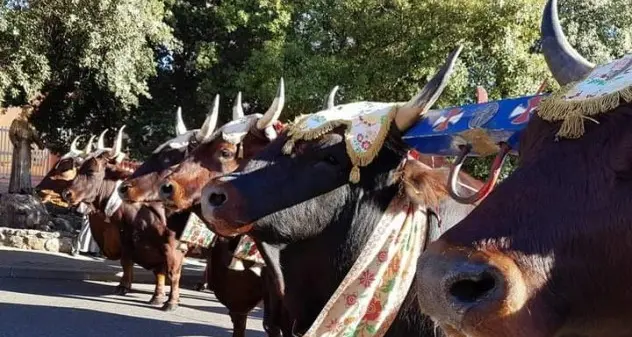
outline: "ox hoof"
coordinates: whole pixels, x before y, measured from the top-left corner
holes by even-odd
[[[149,302],[150,305],[161,305],[165,302],[165,298],[166,299],[164,295],[158,296],[154,295]]]
[[[205,283],[199,282],[201,283],[197,283],[196,287],[195,285],[195,290],[198,291],[203,291],[207,289],[207,285]]]
[[[114,293],[115,295],[119,295],[123,296],[130,292],[130,288],[120,285],[119,285],[115,288]]]
[[[162,311],[169,312],[175,311],[178,307],[178,304],[176,303],[170,303],[168,302],[164,304],[164,305],[161,309]]]

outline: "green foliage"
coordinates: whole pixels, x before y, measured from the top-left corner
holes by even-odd
[[[118,127],[128,116],[130,108],[138,104],[139,97],[149,97],[147,80],[156,74],[154,47],[174,48],[170,27],[163,21],[166,15],[163,2],[156,0],[41,0],[26,2],[21,6],[14,3],[4,6],[0,31],[0,96],[20,105],[37,93],[43,93],[46,97],[38,112],[33,116],[33,121],[47,143],[54,149],[64,151],[70,133],[63,130],[72,130],[76,133],[96,132],[105,127]]]
[[[544,0],[491,1],[487,0],[391,0],[314,0],[292,1],[268,0],[147,0],[38,0],[19,7],[24,1],[6,1],[0,12],[0,95],[13,103],[21,103],[37,92],[49,94],[34,121],[46,140],[58,148],[67,144],[68,130],[81,134],[127,123],[132,153],[139,159],[172,134],[176,107],[182,106],[185,121],[190,128],[199,127],[216,93],[221,95],[220,122],[228,121],[235,93],[242,90],[246,113],[264,112],[272,100],[279,77],[285,77],[287,101],[282,119],[292,120],[294,116],[319,110],[325,96],[334,85],[342,86],[336,102],[345,103],[360,100],[387,101],[406,101],[430,78],[451,50],[461,43],[464,47],[456,72],[437,106],[442,107],[474,102],[474,87],[481,85],[486,88],[491,100],[533,94],[543,80],[548,79],[551,88],[555,88],[539,50],[539,26]],[[620,56],[632,48],[632,16],[624,0],[560,0],[560,14],[570,42],[592,62],[602,62]],[[466,166],[476,177],[485,178],[492,158],[469,160]],[[505,170],[513,168],[513,159]]]

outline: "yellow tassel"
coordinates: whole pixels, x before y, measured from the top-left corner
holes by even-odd
[[[355,184],[359,182],[360,180],[360,170],[358,166],[353,166],[352,171],[351,169],[349,180],[350,182]]]
[[[292,153],[294,146],[294,140],[289,138],[282,148],[282,152],[286,155],[290,155]]]

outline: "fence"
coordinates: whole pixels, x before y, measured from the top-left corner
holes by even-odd
[[[9,138],[9,128],[4,127],[0,127],[0,193],[3,193],[7,191],[11,173],[12,156],[13,146]],[[50,170],[51,156],[50,152],[46,149],[43,150],[37,149],[31,152],[31,158],[32,162],[31,166],[31,170],[33,185],[36,185],[47,173]]]

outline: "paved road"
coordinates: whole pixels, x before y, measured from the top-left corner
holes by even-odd
[[[133,293],[123,296],[110,295],[117,283],[101,282],[0,278],[0,337],[116,337],[120,336],[185,337],[193,336],[198,337],[207,336],[220,337],[231,336],[232,328],[226,309],[208,292],[199,292],[183,289],[181,293],[181,305],[177,312],[166,313],[146,303],[150,298],[152,291],[151,285],[135,284]],[[247,336],[264,337],[261,319],[262,311],[255,307],[248,322]]]

